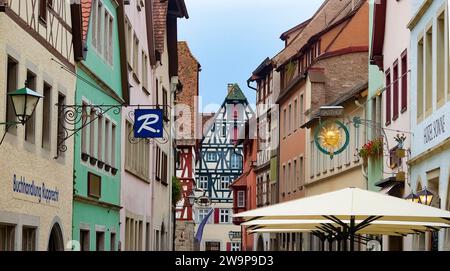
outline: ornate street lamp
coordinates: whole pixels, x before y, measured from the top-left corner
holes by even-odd
[[[420,203],[425,204],[425,205],[430,206],[434,197],[434,194],[425,188],[425,189],[419,192],[418,192],[417,196],[418,195],[420,202]]]
[[[4,125],[6,126],[4,134],[2,138],[0,138],[0,145],[1,145],[9,128],[18,124],[24,125],[30,118],[34,112],[39,101],[43,96],[27,87],[27,83],[25,81],[25,87],[23,88],[7,94],[11,99],[13,108],[18,121],[12,121],[8,122],[0,123],[0,125]]]
[[[411,193],[406,197],[404,198],[407,200],[414,203],[419,203],[419,196],[416,194],[412,192],[413,193]]]
[[[7,94],[11,98],[16,117],[21,124],[24,125],[34,112],[39,101],[43,96],[27,87],[26,83],[25,86],[26,87]]]
[[[191,189],[191,191],[188,197],[189,206],[193,206],[196,200],[196,198],[194,193]]]

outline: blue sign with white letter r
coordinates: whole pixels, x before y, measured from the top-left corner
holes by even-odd
[[[135,117],[134,124],[134,138],[163,138],[163,109],[137,109],[134,113]]]

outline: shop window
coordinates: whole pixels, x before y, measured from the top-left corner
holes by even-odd
[[[0,251],[14,251],[15,247],[14,248],[15,234],[15,227],[14,225],[10,225],[0,224]]]
[[[96,251],[104,251],[105,235],[105,233],[103,232],[96,232]]]
[[[22,231],[22,251],[36,251],[36,228],[23,226]]]
[[[89,230],[80,230],[80,247],[81,251],[89,251],[90,249],[90,234]]]

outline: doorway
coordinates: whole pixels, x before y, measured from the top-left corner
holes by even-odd
[[[62,231],[59,224],[57,223],[55,223],[52,228],[49,239],[48,247],[48,251],[64,251],[64,245]]]

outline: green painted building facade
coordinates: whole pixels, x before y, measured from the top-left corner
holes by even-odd
[[[369,75],[368,98],[366,106],[366,119],[370,120],[375,125],[381,127],[381,96],[376,94],[384,88],[384,77],[383,72],[379,70],[378,66],[369,64]],[[383,178],[383,159],[371,159],[368,160],[368,164],[366,170],[368,185],[368,190],[374,191],[378,191],[380,188],[374,185]],[[373,36],[372,37],[373,26],[374,4],[375,0],[370,0],[369,25],[369,30],[370,46],[372,46],[372,42]],[[381,130],[368,127],[366,141],[379,137]]]
[[[74,193],[72,234],[74,240],[79,241],[81,250],[118,250],[120,237],[120,222],[121,156],[121,106],[127,102],[128,93],[127,82],[123,75],[123,71],[126,61],[124,56],[122,40],[124,36],[123,20],[123,3],[117,6],[116,1],[104,0],[91,0],[83,6],[83,31],[85,51],[85,59],[77,63],[76,71],[77,75],[75,102],[77,106],[83,105],[81,121],[75,125],[79,129],[85,122],[86,126],[75,134],[74,167]]]

